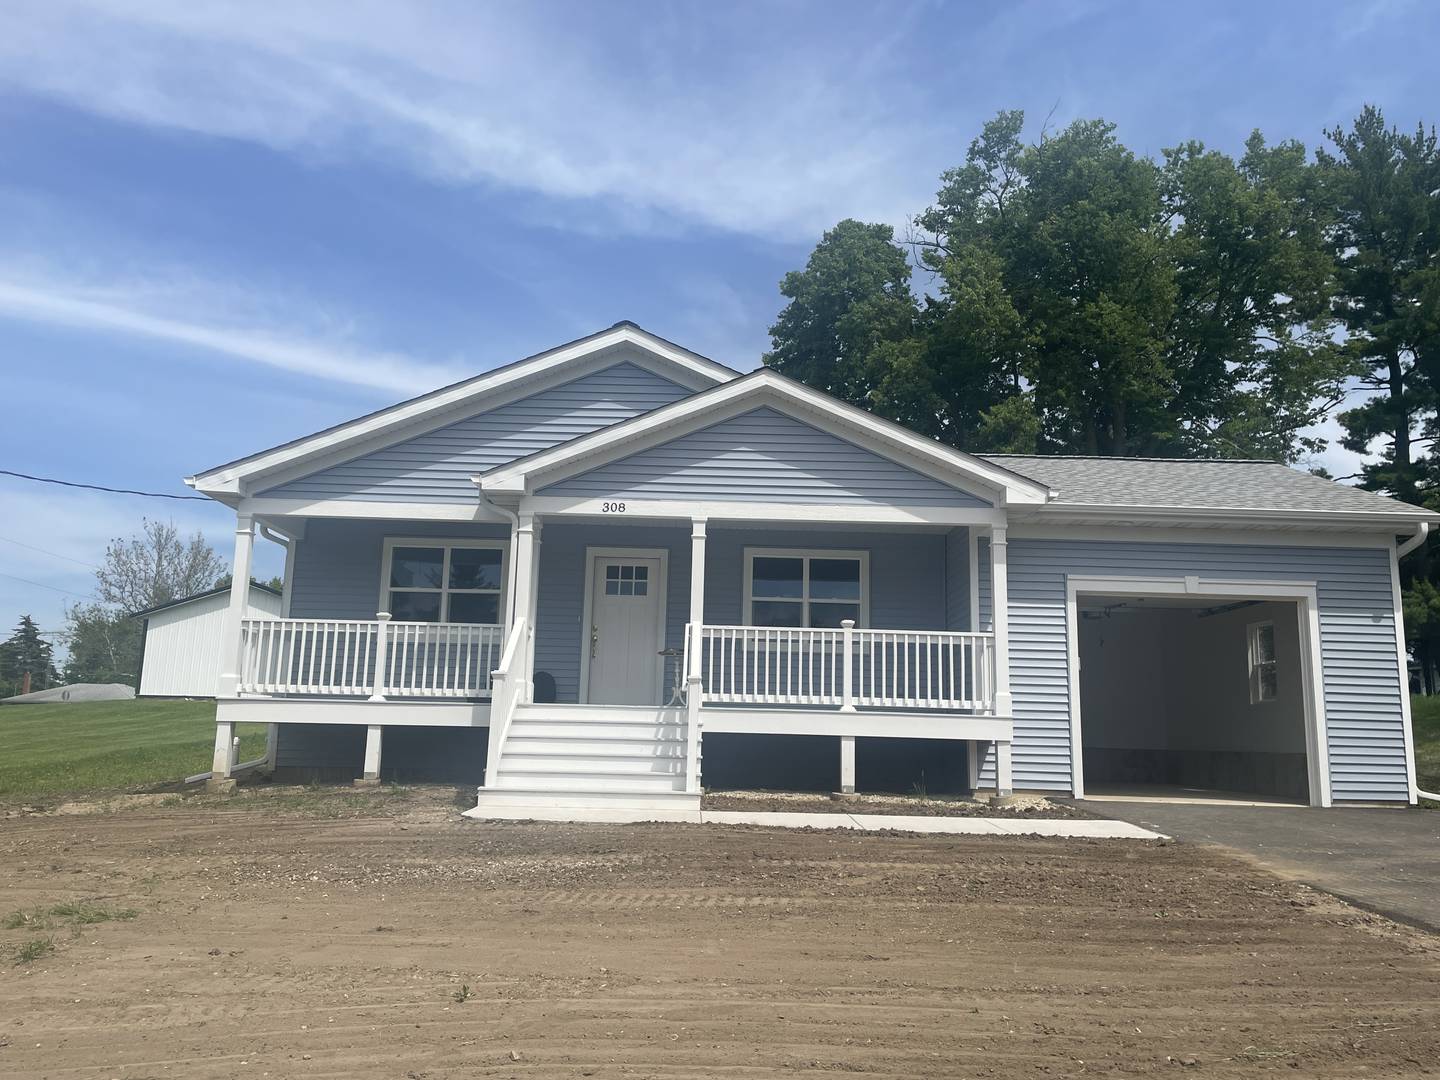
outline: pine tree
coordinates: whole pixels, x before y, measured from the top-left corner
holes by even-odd
[[[41,690],[57,684],[59,678],[53,663],[53,652],[51,644],[45,640],[32,616],[25,614],[10,637],[0,645],[0,697],[8,697],[22,692],[26,673],[30,675],[30,691]]]

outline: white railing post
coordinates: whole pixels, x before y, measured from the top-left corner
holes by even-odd
[[[503,747],[514,712],[522,693],[523,683],[521,669],[529,636],[528,622],[523,615],[517,615],[504,648],[499,666],[491,675],[492,693],[485,776],[485,788],[495,787],[498,779],[499,766]]]
[[[388,624],[392,614],[388,612],[378,612],[376,616],[377,621],[375,651],[375,665],[373,681],[373,692],[368,700],[376,702],[386,701],[388,652]]]
[[[842,700],[840,712],[855,712],[853,677],[853,659],[852,654],[855,620],[846,619],[841,622],[842,632]]]

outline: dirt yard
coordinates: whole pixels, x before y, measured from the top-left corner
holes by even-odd
[[[108,814],[23,815],[0,821],[0,950],[0,1075],[7,1077],[369,1077],[794,1075],[808,1071],[899,1077],[1017,1077],[1099,1075],[1386,1077],[1440,1074],[1440,947],[1436,941],[1189,845],[779,831],[737,827],[462,823],[447,792],[386,797],[307,795],[133,807]]]

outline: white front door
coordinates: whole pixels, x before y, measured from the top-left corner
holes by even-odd
[[[588,628],[588,691],[587,702],[618,705],[651,705],[660,703],[663,658],[665,585],[663,558],[652,552],[640,552],[592,554],[591,570],[590,624]]]

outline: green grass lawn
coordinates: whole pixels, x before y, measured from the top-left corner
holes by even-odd
[[[1430,697],[1412,696],[1412,718],[1416,757],[1417,783],[1420,788],[1433,792],[1440,792],[1440,695]]]
[[[215,702],[135,700],[85,703],[56,703],[0,707],[0,801],[11,803],[68,795],[131,790],[179,780],[210,768],[213,751]],[[265,726],[241,725],[240,762],[258,758],[264,754]]]

